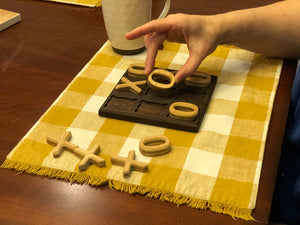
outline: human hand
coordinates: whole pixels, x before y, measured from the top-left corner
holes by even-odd
[[[153,69],[155,64],[155,60],[158,50],[163,48],[163,42],[166,40],[172,42],[186,43],[189,51],[189,57],[185,63],[175,76],[175,81],[179,82],[186,77],[192,75],[196,70],[205,57],[212,53],[216,48],[220,41],[221,31],[218,26],[219,24],[213,16],[200,16],[181,14],[174,14],[162,19],[153,20],[133,30],[125,35],[126,38],[130,40],[138,38],[145,35],[144,39],[147,50],[147,56],[145,64],[145,75],[149,75]]]

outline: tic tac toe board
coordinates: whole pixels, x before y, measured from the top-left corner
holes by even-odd
[[[142,91],[140,94],[135,94],[128,90],[113,90],[100,108],[98,112],[100,116],[123,120],[139,123],[147,124],[180,130],[194,132],[198,132],[200,126],[204,115],[215,87],[217,80],[217,76],[211,76],[211,83],[206,87],[198,87],[185,84],[183,82],[174,85],[172,89],[165,91],[159,91],[151,89],[148,85],[141,87]],[[192,120],[174,118],[169,115],[169,106],[175,102],[186,102],[194,104],[199,108],[198,116]],[[130,76],[127,70],[122,76],[133,82],[142,80],[144,79]],[[120,78],[118,84],[122,83]],[[170,72],[174,72],[174,70],[169,70]]]

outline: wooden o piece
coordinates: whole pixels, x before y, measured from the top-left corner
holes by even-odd
[[[127,158],[118,156],[112,156],[111,159],[111,163],[115,165],[122,166],[124,167],[123,171],[123,175],[124,177],[128,177],[130,174],[132,169],[133,170],[134,170],[142,172],[147,172],[148,170],[148,164],[134,160],[135,158],[135,152],[136,151],[132,150],[130,152],[129,150],[128,156]]]
[[[211,75],[208,74],[203,72],[197,72],[191,76],[188,77],[184,79],[184,83],[188,85],[202,87],[207,87],[211,82]]]
[[[175,81],[174,74],[166,70],[162,69],[156,69],[152,71],[152,72],[148,77],[148,84],[150,88],[157,90],[167,90],[173,87],[175,83]],[[168,83],[166,84],[156,81],[155,81],[154,77],[157,76],[163,78],[161,79],[168,80]]]
[[[142,155],[147,156],[155,156],[164,154],[168,153],[171,149],[171,145],[169,140],[166,136],[162,135],[154,135],[156,136],[152,136],[146,137],[140,140],[139,145],[139,149]]]
[[[174,118],[181,119],[193,120],[198,114],[199,109],[198,108],[197,106],[191,103],[183,102],[175,102],[171,104],[169,108],[170,116]]]
[[[125,77],[122,77],[121,80],[123,83],[124,84],[119,84],[116,86],[116,90],[125,89],[127,90],[128,89],[132,92],[136,94],[137,94],[141,93],[142,89],[139,87],[138,87],[139,85],[143,86],[146,85],[147,81],[145,80],[133,82],[129,80]]]
[[[128,69],[128,74],[133,77],[141,78],[145,78],[144,69],[145,71],[145,64],[141,63],[133,63],[135,64],[131,64]]]

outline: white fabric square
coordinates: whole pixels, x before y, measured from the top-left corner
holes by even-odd
[[[262,162],[260,161],[258,161],[256,166],[256,170],[254,180],[254,182],[252,183],[256,184],[260,183],[259,182],[261,171],[262,166]]]
[[[116,69],[112,69],[112,71],[108,74],[104,80],[104,82],[108,82],[116,84],[118,83],[122,76],[125,72],[127,70]]]
[[[203,131],[210,131],[218,133],[225,135],[229,135],[231,130],[232,125],[234,120],[234,117],[224,115],[210,114],[206,114],[203,119],[202,123],[200,127],[200,132]]]
[[[222,154],[214,153],[194,148],[191,148],[186,159],[184,164],[183,169],[186,170],[196,173],[205,175],[213,177],[217,177],[222,160],[223,156]]]
[[[122,147],[122,149],[120,151],[119,156],[126,157],[128,156],[128,152],[132,150],[135,150],[135,159],[138,161],[149,163],[151,159],[151,157],[146,157],[141,154],[139,150],[139,141],[141,140],[132,138],[127,138],[127,139]]]
[[[222,70],[225,71],[237,73],[248,73],[251,63],[251,61],[242,60],[238,59],[233,59],[227,58],[225,62]]]
[[[189,56],[189,54],[179,53],[177,53],[173,59],[171,63],[172,64],[177,64],[181,65],[185,63]]]
[[[217,84],[213,93],[212,98],[217,99],[221,99],[238,102],[239,101],[243,90],[243,86],[236,86],[225,84]]]
[[[84,106],[82,110],[85,111],[86,111],[90,112],[95,113],[97,114],[99,109],[105,101],[106,99],[105,97],[97,96],[93,95],[88,101],[85,106]]]
[[[82,150],[87,150],[89,146],[93,140],[97,133],[98,132],[93,131],[76,128],[68,128],[68,131],[71,131],[72,136],[70,140],[70,142],[79,146],[79,148],[84,149]],[[91,146],[92,148],[95,146]]]

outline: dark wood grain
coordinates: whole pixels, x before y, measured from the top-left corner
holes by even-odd
[[[34,124],[107,39],[102,17],[101,8],[91,8],[39,1],[23,0],[0,0],[0,8],[18,12],[22,15],[22,22],[0,32],[0,164],[4,161],[6,156]],[[94,188],[88,185],[71,184],[60,180],[25,174],[19,174],[10,170],[0,169],[0,224],[110,224],[153,224],[157,225],[198,224],[212,225],[229,224],[261,224],[254,222],[249,222],[238,219],[234,220],[229,216],[182,206],[178,207],[170,203],[144,197],[140,195],[132,195],[103,187]],[[277,93],[268,135],[258,196],[257,206],[252,215],[260,222],[267,223],[272,197],[290,98],[290,91],[296,67],[296,62],[291,60],[285,60]],[[263,1],[255,0],[231,0],[227,1],[211,0],[172,0],[171,13],[212,14],[269,4],[276,1],[267,0]],[[153,17],[158,16],[163,4],[160,0],[153,0]]]

